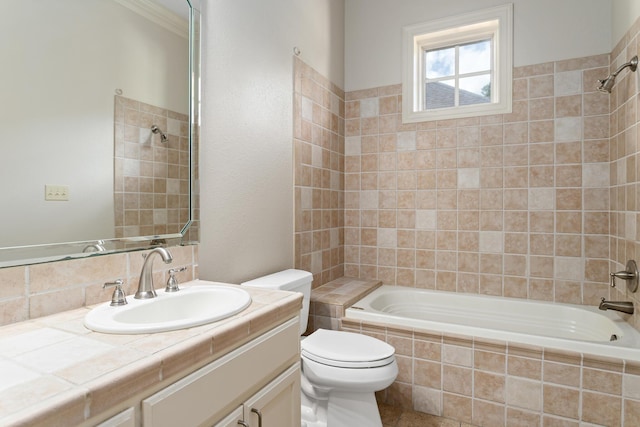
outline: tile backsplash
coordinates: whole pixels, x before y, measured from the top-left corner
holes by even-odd
[[[80,259],[22,266],[0,268],[0,325],[4,325],[110,300],[114,288],[102,289],[103,283],[121,279],[125,282],[124,289],[128,296],[136,289],[143,261],[142,255],[149,251],[134,251],[117,254],[94,256]],[[183,282],[198,278],[198,245],[191,246],[177,246],[168,248],[173,256],[173,262],[167,265],[160,262],[154,262],[154,278],[157,288],[162,287],[168,278],[168,269],[187,265],[187,270],[178,274],[179,281]]]

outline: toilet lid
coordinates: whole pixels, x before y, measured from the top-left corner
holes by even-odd
[[[380,340],[368,336],[355,333],[322,329],[319,329],[301,342],[302,356],[326,365],[340,367],[369,368],[388,365],[393,362],[395,350],[392,346]]]

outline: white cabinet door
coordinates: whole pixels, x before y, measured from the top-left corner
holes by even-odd
[[[239,406],[230,414],[220,421],[213,425],[213,427],[238,427],[243,424],[238,423],[243,420],[243,406]]]
[[[269,384],[271,379],[291,365],[291,360],[299,360],[299,324],[297,319],[292,319],[180,380],[142,401],[142,418],[144,427],[208,426],[237,406],[241,405],[245,399],[265,384]]]
[[[134,408],[129,408],[97,425],[96,427],[136,427],[137,425],[135,421],[135,412]]]
[[[300,362],[297,362],[278,377],[258,392],[244,403],[244,419],[250,427],[299,427],[301,422],[300,383]]]
[[[300,363],[297,362],[245,402],[242,406],[237,408],[223,419],[214,424],[213,427],[236,427],[240,426],[255,427],[299,427],[301,418],[300,409]]]

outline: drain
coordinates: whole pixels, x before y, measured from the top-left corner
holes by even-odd
[[[618,340],[618,336],[616,334],[612,334],[610,338],[610,341],[616,341]]]

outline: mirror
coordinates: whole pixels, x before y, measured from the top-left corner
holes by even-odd
[[[21,0],[0,2],[0,27],[4,33],[0,45],[4,65],[0,71],[0,132],[4,203],[0,215],[0,267],[110,253],[162,244],[197,242],[199,93],[199,5],[191,0]]]

